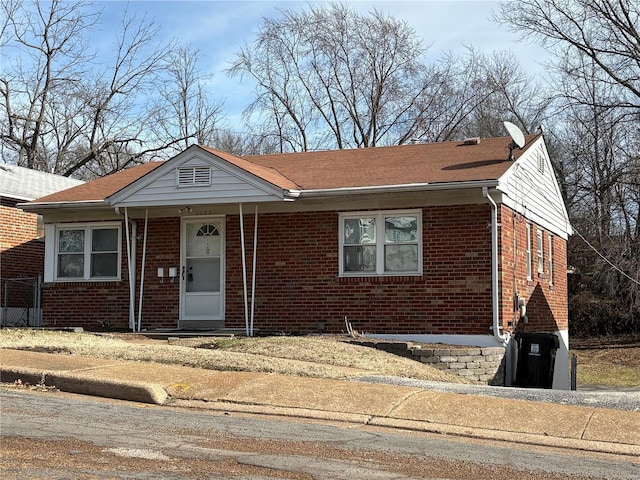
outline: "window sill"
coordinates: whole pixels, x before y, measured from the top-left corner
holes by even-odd
[[[73,283],[84,284],[107,283],[117,283],[121,282],[121,278],[113,277],[109,277],[107,278],[95,278],[91,279],[75,278],[54,279],[51,283],[60,284],[68,284]]]
[[[389,284],[400,283],[421,283],[425,280],[423,274],[406,274],[404,275],[341,275],[337,277],[339,283],[344,284],[373,283]]]

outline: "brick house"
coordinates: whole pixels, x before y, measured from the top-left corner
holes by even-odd
[[[514,149],[508,137],[359,149],[238,157],[195,144],[168,161],[144,164],[23,205],[24,210],[43,214],[47,230],[43,320],[46,324],[139,329],[243,329],[248,333],[286,333],[341,332],[349,325],[358,332],[389,338],[483,346],[507,345],[514,331],[552,332],[560,336],[555,387],[567,388],[568,348],[566,241],[572,230],[542,135],[530,135],[522,149]]]
[[[29,317],[24,319],[26,304],[33,304],[33,296],[37,294],[36,278],[43,275],[44,265],[44,226],[41,218],[37,213],[27,212],[17,208],[18,204],[84,183],[79,180],[17,166],[0,164],[0,294],[2,309],[0,309],[0,325],[26,323],[33,324],[39,322],[39,315],[33,318],[35,312],[27,312]]]

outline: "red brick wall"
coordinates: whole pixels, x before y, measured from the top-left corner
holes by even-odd
[[[109,328],[114,329],[129,329],[129,277],[127,259],[126,234],[123,223],[122,243],[121,282],[56,282],[43,284],[43,323],[48,326],[79,326],[89,329]],[[172,283],[167,277],[162,280],[157,277],[157,267],[163,267],[167,276],[169,267],[179,267],[179,221],[178,217],[149,220],[142,319],[142,328],[176,328],[179,315],[179,283],[177,279]],[[143,246],[144,220],[139,220],[137,235],[139,239],[137,243],[136,292],[139,292]],[[135,314],[136,322],[138,317],[138,307],[136,302]]]
[[[91,330],[99,330],[104,328],[115,329],[124,329],[128,327],[129,298],[128,281],[124,280],[123,282],[68,282],[43,284],[42,293],[42,300],[43,310],[42,319],[43,325],[51,327],[69,326],[82,327]],[[123,278],[127,275],[123,269]]]
[[[439,334],[444,333],[489,334],[492,323],[491,302],[491,237],[489,204],[431,207],[423,209],[423,276],[338,278],[338,212],[260,214],[259,223],[254,328],[266,332],[343,332],[345,315],[357,331],[366,332]],[[558,237],[554,238],[555,279],[551,287],[547,278],[535,276],[533,281],[527,283],[524,262],[524,220],[502,206],[500,212],[503,259],[500,284],[506,289],[500,308],[504,325],[516,317],[512,300],[515,287],[527,300],[530,321],[526,331],[566,328],[566,243]],[[122,282],[47,284],[43,291],[44,323],[61,325],[70,324],[94,328],[107,324],[112,328],[127,328],[129,303],[126,246],[123,242]],[[179,267],[179,217],[149,220],[143,311],[143,328],[176,328],[179,316],[179,281],[159,280],[156,268]],[[226,327],[245,329],[239,218],[236,214],[226,219]],[[248,281],[251,288],[254,216],[248,213],[245,217]],[[142,243],[139,239],[137,251],[137,284],[139,288]],[[144,222],[138,220],[138,237],[142,238]],[[514,233],[518,240],[517,249],[513,245]],[[545,256],[548,248],[548,240],[545,233]]]
[[[175,267],[180,276],[180,218],[162,218],[160,219],[150,219],[148,224],[147,249],[145,273],[143,307],[142,328],[176,328],[178,324],[179,312],[179,277],[172,282],[168,277],[168,267]],[[144,226],[144,220],[138,220],[138,252],[137,257],[138,263],[137,272],[139,288],[141,268]],[[158,267],[163,267],[165,278],[161,279],[157,276]]]
[[[490,217],[489,205],[434,207],[423,210],[424,274],[420,276],[373,278],[338,278],[338,216],[337,212],[277,214],[260,215],[257,266],[255,327],[267,331],[307,332],[324,330],[331,332],[345,331],[344,320],[345,315],[356,330],[364,332],[408,333],[454,333],[489,334],[491,323],[491,249],[490,230],[486,227]],[[228,326],[244,327],[244,315],[242,272],[238,216],[227,219],[227,281],[226,322]],[[253,215],[245,218],[246,243],[250,254],[253,242]],[[246,263],[250,272],[252,259],[249,253]]]
[[[535,332],[551,332],[568,329],[566,241],[553,234],[553,262],[554,266],[553,283],[550,283],[549,270],[549,232],[531,222],[531,263],[532,279],[528,281],[526,271],[526,228],[527,220],[502,205],[500,219],[503,257],[502,276],[503,295],[501,308],[504,326],[508,328],[508,322],[512,322],[512,326],[517,326],[518,331]],[[528,324],[517,323],[519,316],[513,299],[516,293],[526,301]],[[537,230],[543,231],[543,257],[544,273],[538,274]]]
[[[29,277],[34,277],[43,273],[44,263],[44,242],[37,239],[37,214],[27,213],[15,207],[17,201],[11,199],[3,198],[0,207],[0,276],[2,280],[0,284],[0,291],[3,296],[5,279]]]

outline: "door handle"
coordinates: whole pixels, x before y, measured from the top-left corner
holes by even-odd
[[[181,272],[183,282],[185,279],[185,272],[186,268],[183,264]]]

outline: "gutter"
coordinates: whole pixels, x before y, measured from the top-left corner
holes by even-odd
[[[498,280],[498,232],[497,209],[497,205],[490,195],[487,187],[482,187],[483,196],[488,199],[491,206],[491,222],[492,278],[492,309],[493,325],[492,323],[493,336],[505,346],[509,343],[510,337],[510,333],[500,334],[499,315]]]
[[[386,185],[359,187],[347,187],[320,189],[296,190],[285,190],[285,196],[290,198],[309,197],[318,197],[336,195],[351,195],[364,194],[387,193],[414,191],[430,191],[456,189],[476,188],[480,187],[484,189],[497,187],[499,183],[497,180],[484,180],[482,181],[471,181],[455,182],[433,183],[418,183],[395,185]]]
[[[112,208],[105,200],[93,200],[92,201],[76,202],[51,202],[33,203],[33,202],[17,204],[17,207],[27,212],[34,212],[36,213],[43,210],[50,210],[68,208],[73,209],[84,208],[89,209],[98,206],[103,206],[110,209]]]
[[[15,199],[16,200],[20,200],[24,202],[30,202],[36,199],[34,198],[24,197],[23,195],[15,194],[9,193],[11,192],[6,192],[0,191],[0,197],[7,198]]]

